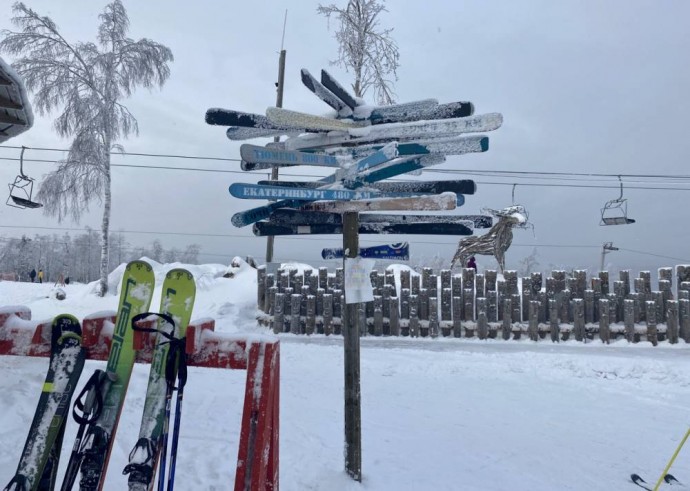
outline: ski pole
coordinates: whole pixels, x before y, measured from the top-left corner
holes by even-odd
[[[173,433],[171,447],[170,464],[167,491],[172,491],[174,486],[174,478],[176,466],[177,451],[180,429],[182,404],[183,398],[184,388],[187,378],[187,362],[185,348],[185,337],[178,339],[175,343],[176,347],[175,351],[179,353],[178,360],[178,371],[177,375],[178,379],[177,395]]]
[[[167,448],[169,428],[169,422],[171,410],[172,396],[175,384],[175,344],[176,338],[171,334],[159,329],[147,328],[143,328],[136,325],[137,322],[144,319],[149,316],[154,315],[159,316],[172,326],[171,330],[174,334],[175,321],[169,315],[161,313],[141,313],[132,318],[132,329],[136,331],[154,333],[158,333],[167,339],[166,343],[170,343],[171,350],[169,349],[166,361],[166,386],[165,413],[160,443],[160,459],[158,483],[158,491],[165,491],[165,475]]]
[[[79,425],[77,433],[61,488],[61,491],[71,491],[78,473],[83,455],[81,446],[86,428],[96,421],[100,414],[103,403],[104,395],[112,381],[113,374],[108,374],[102,370],[97,369],[88,381],[75,401],[73,407],[73,418]],[[80,415],[78,411],[82,411]]]
[[[664,479],[684,444],[690,435],[690,429],[689,427],[684,436],[675,451],[667,465],[663,471],[656,484],[653,489],[654,491],[658,491],[659,487],[664,480]]]

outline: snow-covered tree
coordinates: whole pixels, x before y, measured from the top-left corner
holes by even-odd
[[[138,132],[137,120],[121,101],[130,96],[137,87],[162,87],[170,73],[168,63],[174,59],[171,50],[165,46],[145,38],[135,41],[127,37],[130,22],[121,0],[115,0],[106,6],[102,14],[96,43],[84,42],[70,43],[61,35],[56,25],[50,18],[41,16],[22,3],[15,3],[13,23],[20,28],[18,32],[3,30],[0,50],[17,57],[13,65],[30,91],[34,93],[34,106],[40,114],[47,114],[54,110],[63,109],[53,124],[59,136],[73,139],[67,157],[42,183],[37,199],[44,203],[46,213],[61,220],[69,215],[76,220],[95,198],[103,203],[100,264],[100,295],[107,293],[107,277],[109,265],[109,226],[111,210],[111,176],[110,155],[112,150],[122,148],[116,142]]]
[[[387,78],[392,75],[397,81],[397,73],[399,54],[397,45],[391,36],[392,28],[384,29],[379,26],[379,14],[387,11],[384,5],[384,0],[349,0],[345,9],[334,4],[318,6],[317,12],[330,20],[332,15],[339,25],[334,35],[339,44],[338,57],[333,63],[353,72],[355,77],[352,87],[356,96],[363,97],[368,88],[372,88],[379,104],[394,104],[393,81]]]

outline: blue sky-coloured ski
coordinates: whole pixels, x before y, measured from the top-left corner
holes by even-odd
[[[365,199],[401,197],[412,197],[429,193],[385,192],[374,190],[323,189],[312,189],[289,187],[277,185],[263,185],[244,183],[232,183],[229,188],[230,194],[234,197],[242,199],[293,199],[303,201],[332,200],[340,200],[345,201]],[[464,196],[458,193],[457,197],[458,205],[464,204]]]
[[[303,68],[301,71],[301,80],[306,87],[320,99],[334,109],[339,112],[346,108],[347,108],[350,113],[352,112],[342,100],[337,97],[320,82],[316,78],[312,76],[308,70]]]

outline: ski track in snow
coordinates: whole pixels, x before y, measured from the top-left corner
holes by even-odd
[[[361,347],[363,484],[352,482],[343,471],[343,338],[318,335],[307,337],[281,334],[280,488],[289,491],[477,490],[481,491],[624,490],[636,489],[627,479],[633,471],[654,482],[687,429],[690,400],[690,359],[687,345],[650,344],[550,342],[457,339],[362,338]],[[190,367],[184,402],[176,480],[179,489],[225,490],[233,487],[246,372]],[[47,358],[0,356],[0,450],[0,486],[12,479],[47,369]],[[254,270],[244,264],[233,270],[234,278],[221,278],[230,269],[222,265],[187,266],[197,279],[197,297],[192,319],[214,317],[218,333],[269,334],[255,323],[256,282]],[[66,311],[79,316],[117,308],[118,295],[113,291],[102,299],[91,294],[93,285],[67,284],[67,299],[61,302],[49,297],[52,285],[0,282],[0,297],[8,304],[30,306],[34,319],[44,319]],[[121,474],[137,438],[145,397],[149,366],[136,364],[134,368],[108,470],[105,489],[125,489],[127,476]],[[690,481],[690,465],[684,448],[671,471],[682,481]],[[69,419],[60,467],[62,476],[77,425]],[[155,265],[157,284],[152,305],[159,305],[161,280],[169,269],[186,265]],[[105,362],[88,360],[76,394],[96,368],[104,368]]]

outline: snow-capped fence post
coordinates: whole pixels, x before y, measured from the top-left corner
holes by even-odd
[[[532,293],[531,280],[529,276],[520,278],[522,286],[521,296],[522,295],[521,301],[522,303],[522,319],[529,319],[529,302],[534,299]]]
[[[539,341],[538,316],[538,307],[539,309],[538,301],[530,301],[529,305],[528,318],[528,328],[530,340],[535,341]]]
[[[389,301],[390,305],[389,310],[390,308],[389,328],[391,336],[400,336],[399,308],[399,299],[396,295],[396,297],[390,297]]]
[[[314,334],[316,326],[316,299],[315,295],[307,295],[306,317],[305,322],[305,333],[308,335]]]
[[[609,344],[610,340],[609,309],[609,300],[604,298],[599,300],[599,310],[600,314],[599,319],[599,337],[603,343]]]
[[[585,317],[586,305],[585,301],[579,298],[573,300],[573,326],[574,336],[577,341],[583,341],[586,336],[586,321]]]
[[[323,294],[323,331],[326,336],[333,334],[333,294],[329,293]]]
[[[652,343],[652,345],[656,346],[658,342],[657,332],[656,309],[656,302],[652,300],[647,300],[645,303],[645,315],[647,327],[647,340]]]
[[[625,299],[623,303],[623,318],[625,329],[625,334],[626,338],[629,343],[637,342],[635,331],[635,300],[629,299]]]
[[[383,303],[382,310],[384,319],[390,318],[390,299],[394,294],[394,287],[389,284],[385,284],[383,289],[383,293],[382,297]]]
[[[284,332],[285,323],[284,318],[285,293],[276,293],[274,298],[273,331],[276,335],[277,334]]]
[[[626,297],[631,293],[630,280],[630,271],[628,270],[620,270],[619,273],[619,279],[623,284],[623,296]]]
[[[560,330],[558,314],[558,305],[556,299],[549,299],[549,309],[548,307],[549,315],[549,319],[550,333],[552,342],[557,342],[559,339],[559,332]]]
[[[400,303],[400,319],[409,319],[409,302],[410,292],[409,288],[404,287],[401,288]]]
[[[488,325],[488,321],[486,313],[486,298],[480,297],[482,298],[477,298],[476,304],[477,312],[477,334],[479,339],[483,340],[487,338],[489,333]]]
[[[428,302],[428,326],[429,335],[433,338],[438,337],[439,331],[438,304],[438,297],[429,297]]]
[[[456,338],[460,338],[462,335],[462,308],[463,306],[461,297],[457,296],[453,296],[452,301],[452,322],[453,336]]]
[[[378,336],[382,336],[383,334],[383,297],[379,295],[374,295],[374,299],[373,306],[374,304],[373,327],[373,335]]]
[[[291,296],[290,319],[290,332],[293,334],[301,334],[300,317],[300,312],[301,302],[302,298],[300,294],[294,293]]]
[[[608,304],[608,308],[609,324],[615,324],[618,320],[618,300],[617,296],[613,293],[609,293],[607,296]]]
[[[325,293],[330,293],[329,289],[328,280],[328,267],[319,267],[318,272],[318,287],[324,290]]]
[[[408,289],[409,290],[411,286],[411,282],[410,277],[411,275],[410,270],[401,270],[400,273],[400,282],[401,292],[403,288],[404,289]]]
[[[448,322],[452,320],[452,292],[451,288],[447,287],[442,289],[441,294],[441,321],[443,325],[444,332],[444,336],[449,336],[449,329]],[[448,332],[444,331],[447,330]]]
[[[519,324],[522,322],[521,313],[521,299],[519,293],[511,294],[512,311],[511,318],[513,323]]]
[[[419,295],[418,294],[419,303],[418,316],[421,321],[427,321],[429,316],[429,292],[427,288],[420,288]]]
[[[485,289],[485,276],[482,274],[477,274],[475,277],[475,294],[476,298],[486,298]]]
[[[260,311],[267,312],[265,303],[266,295],[266,265],[262,265],[257,268],[257,306]]]
[[[680,336],[686,343],[690,343],[690,299],[682,298],[678,301],[679,303],[680,332]]]
[[[419,337],[420,333],[420,324],[418,316],[419,301],[417,295],[410,295],[409,310],[409,335],[412,337]]]
[[[274,315],[275,303],[275,296],[277,293],[279,287],[273,286],[268,289],[268,293],[266,297],[265,306],[265,312],[270,315]]]
[[[498,299],[496,290],[487,290],[487,317],[489,322],[498,322],[498,314],[497,310],[498,306]]]
[[[656,308],[655,309],[656,320],[657,324],[665,322],[664,316],[665,314],[663,295],[662,291],[653,291],[651,294],[651,299],[654,303]]]
[[[463,312],[464,310],[464,321],[471,322],[475,320],[474,309],[474,289],[465,288],[463,291],[464,305]]]
[[[679,331],[679,306],[677,300],[668,300],[666,304],[667,312],[666,311],[667,338],[670,344],[678,344]]]
[[[608,294],[610,289],[609,280],[609,272],[607,271],[600,271],[599,273],[599,277],[601,284],[601,291],[602,297],[604,297]]]
[[[511,318],[512,312],[512,299],[508,297],[503,300],[502,332],[502,336],[504,340],[509,340],[511,336],[512,328],[512,322]],[[520,339],[519,330],[514,339]]]

